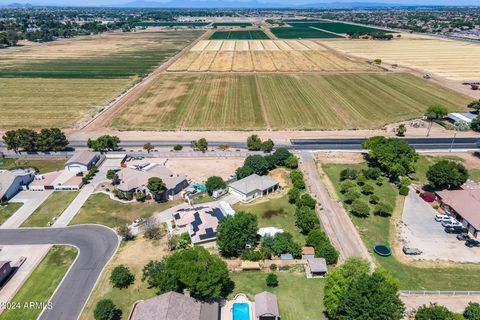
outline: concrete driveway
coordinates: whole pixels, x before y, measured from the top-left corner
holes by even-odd
[[[11,217],[0,226],[0,228],[4,229],[18,228],[54,191],[21,191],[10,200],[10,202],[18,202],[23,203],[22,207],[17,210]]]
[[[38,319],[43,320],[72,320],[78,318],[98,279],[105,266],[118,248],[119,239],[115,232],[107,227],[96,225],[82,225],[64,228],[42,228],[20,229],[6,229],[0,230],[0,245],[47,245],[58,244],[75,246],[79,251],[77,258],[55,292],[51,300],[53,308],[42,313]]]
[[[403,224],[401,234],[402,241],[408,246],[417,248],[423,251],[422,255],[412,257],[416,259],[435,260],[447,260],[461,262],[480,262],[480,248],[469,248],[465,246],[463,241],[458,241],[455,234],[447,234],[441,224],[441,223],[434,221],[434,217],[438,212],[432,208],[432,206],[424,201],[411,189],[405,201],[402,218]]]

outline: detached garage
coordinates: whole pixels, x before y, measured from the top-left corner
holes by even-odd
[[[65,164],[65,170],[68,171],[79,172],[84,171],[88,171],[93,165],[97,163],[100,157],[99,153],[94,152],[86,150],[84,151],[76,152]]]

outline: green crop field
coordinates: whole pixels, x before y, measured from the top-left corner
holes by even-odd
[[[170,32],[146,32],[109,34],[55,42],[45,45],[28,47],[0,53],[0,114],[0,128],[10,128],[26,126],[35,128],[52,126],[71,127],[78,121],[89,117],[158,66],[202,34],[202,31],[172,31]]]
[[[338,129],[377,128],[389,123],[420,117],[432,103],[442,103],[450,110],[464,111],[471,99],[408,74],[396,74],[378,73],[373,74],[301,75],[268,75],[264,74],[250,75],[166,75],[159,78],[147,89],[118,114],[111,124],[115,128],[125,130],[171,130],[175,129],[192,130],[242,130],[271,128],[275,130],[290,129],[306,130],[311,129]]]
[[[213,23],[214,28],[215,27],[245,27],[252,26],[252,23],[248,22],[217,22]]]
[[[250,40],[265,39],[269,39],[269,38],[263,31],[259,30],[246,30],[244,31],[218,31],[212,34],[210,38],[212,40]]]
[[[325,39],[332,38],[342,38],[334,34],[314,29],[309,26],[297,26],[295,27],[282,27],[270,28],[271,32],[276,36],[281,39],[296,39],[321,38]]]
[[[210,24],[210,22],[185,22],[171,21],[173,22],[167,21],[160,21],[158,22],[140,22],[135,24],[135,26],[144,27],[199,27],[206,26]]]
[[[341,34],[362,32],[365,33],[369,33],[383,31],[383,30],[375,28],[349,24],[345,23],[335,22],[328,22],[310,21],[308,22],[298,22],[296,23],[292,22],[288,23],[294,27],[312,27],[332,32]]]

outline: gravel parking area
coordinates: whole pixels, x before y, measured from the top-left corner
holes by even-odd
[[[402,218],[401,237],[401,241],[404,245],[420,249],[423,253],[417,256],[410,256],[415,259],[432,260],[442,260],[460,262],[480,262],[480,248],[469,248],[465,246],[463,241],[458,241],[455,234],[447,234],[442,226],[440,222],[436,222],[434,218],[437,211],[432,208],[431,205],[422,200],[412,189],[405,201]]]

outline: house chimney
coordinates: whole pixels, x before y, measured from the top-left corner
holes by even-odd
[[[190,297],[190,291],[188,289],[184,289],[183,292],[184,296],[189,297]]]

